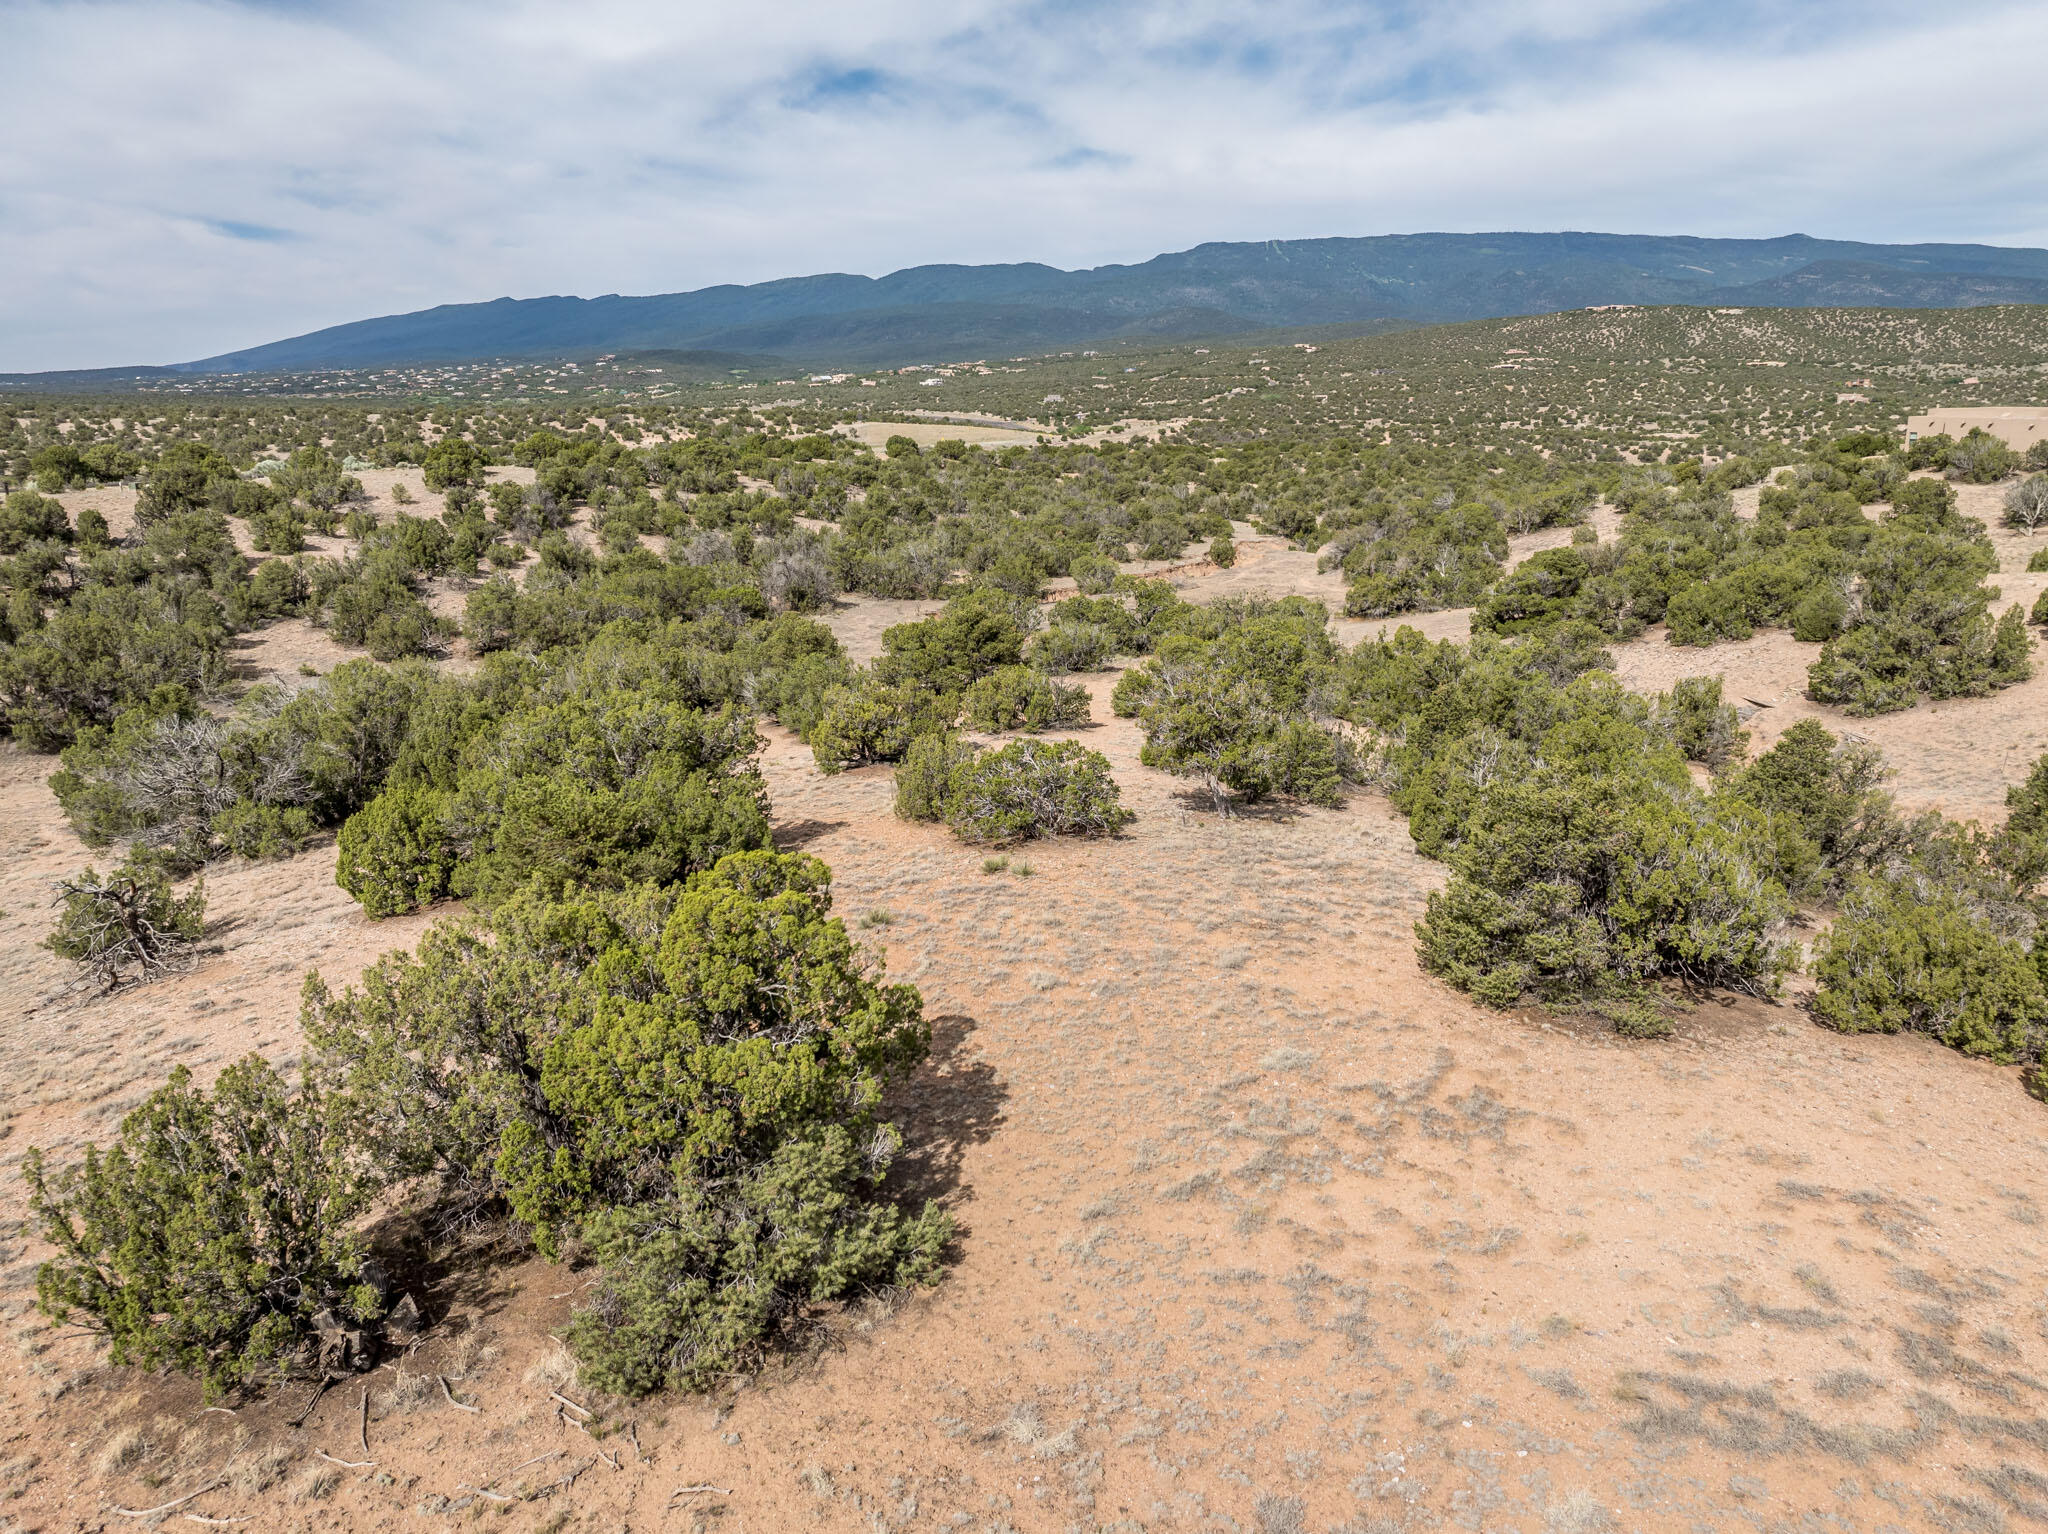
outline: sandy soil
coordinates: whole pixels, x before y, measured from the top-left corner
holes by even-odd
[[[1889,787],[1909,809],[1938,809],[1954,817],[1995,823],[2003,819],[2006,786],[2019,782],[2048,747],[2048,658],[2037,654],[2034,678],[1985,698],[1924,703],[1908,711],[1861,719],[1805,698],[1806,673],[1822,647],[1800,643],[1783,631],[1765,632],[1748,641],[1692,649],[1668,645],[1658,627],[1630,644],[1612,646],[1617,673],[1628,687],[1641,691],[1665,690],[1680,676],[1720,675],[1724,680],[1724,695],[1740,709],[1755,709],[1746,719],[1754,750],[1768,749],[1795,721],[1818,717],[1832,732],[1879,746],[1894,772]],[[2011,597],[2017,582],[2002,577],[2000,582]]]
[[[906,436],[926,450],[939,440],[960,440],[973,447],[994,448],[1034,445],[1042,439],[1037,431],[1021,431],[999,427],[947,423],[939,424],[920,422],[859,422],[841,426],[840,430],[878,452],[882,452],[890,436]]]
[[[1109,717],[1106,674],[1088,679],[1101,723],[1073,734],[1106,754],[1138,820],[1120,840],[1026,848],[999,874],[943,833],[894,821],[887,769],[823,777],[797,742],[772,729],[764,759],[781,839],[829,860],[845,918],[874,914],[894,974],[920,985],[936,1029],[933,1059],[901,1095],[905,1190],[945,1199],[962,1224],[955,1266],[936,1291],[847,1308],[762,1376],[702,1399],[622,1403],[590,1399],[553,1342],[590,1275],[511,1250],[481,1253],[428,1281],[417,1240],[397,1255],[433,1326],[420,1348],[309,1403],[305,1386],[208,1414],[191,1385],[112,1368],[29,1313],[34,1258],[16,1184],[0,1182],[0,1298],[8,1328],[0,1516],[39,1530],[134,1527],[113,1509],[144,1509],[279,1528],[442,1528],[499,1512],[520,1529],[1406,1531],[1997,1529],[2038,1517],[2048,1492],[2048,1315],[2039,1188],[2048,1169],[2048,1120],[2005,1071],[1911,1038],[1838,1038],[1787,1005],[1712,1001],[1665,1043],[1627,1044],[1596,1028],[1482,1011],[1418,971],[1411,928],[1443,871],[1419,858],[1384,801],[1220,821],[1138,762],[1135,727]],[[285,864],[222,866],[209,876],[214,951],[193,974],[100,1000],[69,995],[41,936],[50,879],[87,861],[42,784],[49,760],[0,751],[0,1032],[22,1063],[0,1080],[0,1172],[26,1148],[101,1139],[176,1060],[205,1073],[250,1048],[287,1060],[301,1048],[294,999],[305,968],[339,981],[431,920],[367,923],[332,883],[331,844]],[[1897,717],[1902,787],[1980,803],[2005,782],[2003,734],[2040,715],[2016,693]],[[1252,545],[1234,570],[1182,576],[1190,593],[1311,587],[1314,557]],[[1623,651],[1630,681],[1655,686],[1650,656],[1775,677],[1773,641],[1687,653],[1648,639]],[[856,655],[921,605],[846,605],[832,621]],[[307,636],[268,633],[248,663],[289,668]],[[550,1392],[593,1409],[589,1432]]]

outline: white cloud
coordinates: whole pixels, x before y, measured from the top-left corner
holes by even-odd
[[[994,4],[987,0],[681,7],[644,0],[332,7],[139,0],[62,4],[0,0],[0,271],[0,369],[180,360],[376,313],[513,294],[667,291],[825,270],[874,272],[934,261],[1124,262],[1209,240],[1448,229],[1535,228],[2029,242],[2048,237],[2048,197],[2029,161],[2048,114],[2031,77],[2048,50],[2048,11],[2010,4],[1959,17],[1923,7],[1476,0],[1455,4]]]

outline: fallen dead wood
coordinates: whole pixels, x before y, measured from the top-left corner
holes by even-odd
[[[324,1374],[308,1401],[297,1417],[291,1420],[289,1425],[295,1429],[303,1426],[326,1391],[337,1379],[333,1374]]]
[[[573,1486],[575,1480],[590,1469],[596,1462],[596,1455],[581,1462],[549,1484],[545,1490],[565,1489]]]
[[[732,1494],[730,1489],[718,1487],[709,1483],[699,1483],[678,1487],[671,1494],[670,1500],[671,1504],[676,1497],[710,1493],[728,1497]]]
[[[217,1476],[213,1481],[191,1493],[153,1508],[142,1510],[134,1510],[116,1505],[111,1510],[121,1516],[135,1518],[149,1517],[178,1508],[218,1488],[223,1480]]]
[[[482,1484],[486,1487],[492,1486],[523,1469],[562,1456],[566,1451],[558,1449],[535,1456],[491,1477]]]

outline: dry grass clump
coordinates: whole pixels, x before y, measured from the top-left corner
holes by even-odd
[[[1882,1388],[1882,1382],[1864,1371],[1851,1368],[1824,1374],[1815,1381],[1815,1387],[1820,1393],[1836,1400],[1849,1402],[1862,1400]]]
[[[524,1378],[527,1384],[557,1391],[566,1390],[575,1384],[578,1376],[578,1362],[563,1344],[557,1343],[539,1358],[526,1372]]]
[[[131,1426],[118,1429],[108,1437],[93,1460],[94,1473],[101,1478],[109,1478],[128,1472],[156,1453],[159,1448],[138,1428]]]
[[[493,1335],[488,1328],[473,1324],[456,1338],[445,1368],[441,1371],[452,1377],[462,1378],[481,1372],[497,1359],[501,1351],[493,1340]]]
[[[236,1491],[249,1496],[261,1495],[277,1484],[294,1458],[290,1450],[280,1446],[263,1450],[250,1457],[238,1459],[227,1472],[227,1483]]]
[[[1049,1429],[1035,1403],[1023,1402],[1014,1405],[1008,1415],[992,1435],[1028,1452],[1038,1459],[1056,1458],[1076,1452],[1080,1423],[1072,1424],[1056,1433]]]
[[[820,1500],[829,1500],[835,1495],[837,1487],[829,1471],[813,1462],[805,1466],[799,1473],[798,1479],[813,1496]]]
[[[432,1376],[424,1373],[408,1373],[400,1366],[395,1372],[392,1384],[374,1398],[373,1404],[380,1414],[410,1414],[429,1404],[438,1393]]]
[[[1581,1488],[1570,1492],[1560,1499],[1549,1504],[1544,1513],[1545,1534],[1603,1534],[1614,1527],[1611,1514],[1590,1491]]]
[[[341,1481],[341,1473],[338,1468],[322,1464],[315,1464],[308,1467],[291,1485],[287,1493],[288,1499],[295,1504],[322,1501],[332,1493]]]
[[[1303,1071],[1312,1067],[1318,1060],[1314,1052],[1291,1047],[1283,1046],[1266,1053],[1259,1062],[1262,1069],[1273,1072],[1288,1071]]]
[[[1259,1495],[1254,1504],[1254,1514],[1259,1534],[1304,1534],[1305,1504],[1302,1499],[1268,1493]]]
[[[906,1292],[898,1287],[876,1291],[864,1296],[846,1312],[847,1323],[853,1332],[866,1335],[888,1322],[899,1312],[906,1298]]]

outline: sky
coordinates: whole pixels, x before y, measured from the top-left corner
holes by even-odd
[[[0,372],[185,361],[378,314],[513,295],[655,293],[829,271],[878,274],[921,263],[1036,260],[1068,268],[1137,260],[1209,241],[1516,229],[2048,245],[2047,5],[1997,1],[1961,6],[1870,0],[1416,0],[1412,3],[988,0],[720,0],[370,0],[0,0]]]

